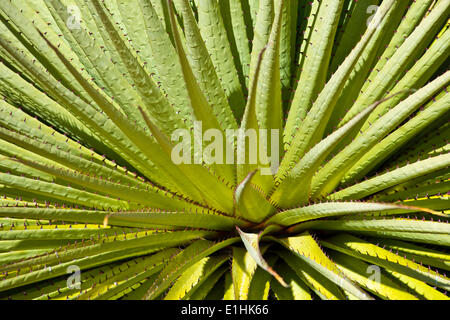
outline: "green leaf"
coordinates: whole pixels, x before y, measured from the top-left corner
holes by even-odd
[[[321,242],[325,246],[330,248],[366,261],[383,267],[396,277],[402,279],[402,276],[395,276],[398,274],[402,275],[407,279],[413,280],[408,284],[421,283],[421,287],[426,288],[424,292],[419,292],[420,294],[433,296],[440,299],[448,299],[445,295],[438,291],[427,286],[425,283],[446,289],[449,285],[449,279],[416,263],[390,252],[375,245],[350,235],[342,234]]]
[[[387,239],[382,239],[383,246],[385,246],[391,250],[396,250],[399,254],[403,254],[407,259],[414,261],[419,261],[424,264],[431,266],[436,267],[440,269],[450,271],[450,256],[446,253],[431,249],[410,243],[397,240]]]
[[[286,239],[279,240],[279,242],[314,269],[334,283],[358,298],[359,299],[368,300],[372,300],[372,298],[356,285],[346,278],[332,261],[326,256],[317,243],[309,233],[306,232],[298,236],[286,238]]]
[[[361,88],[369,75],[380,51],[384,49],[390,39],[385,36],[396,32],[396,28],[404,16],[405,9],[411,4],[407,1],[395,1],[391,7],[389,8],[385,17],[382,21],[375,21],[379,23],[374,34],[354,68],[353,72],[347,80],[335,108],[331,116],[334,120],[329,123],[327,127],[330,129],[336,126],[345,114],[349,106],[351,106],[361,93]],[[362,18],[368,21],[361,21],[361,24],[366,24],[377,17],[371,16],[371,12],[380,10],[385,10],[386,6],[389,6],[389,2],[383,0],[379,6],[368,6],[364,14],[359,14],[360,19]],[[358,33],[361,27],[354,27]],[[367,1],[362,4],[367,6]],[[399,89],[391,92],[397,92],[401,89]],[[359,34],[354,38],[358,39]],[[396,96],[396,102],[399,96]],[[405,97],[406,91],[403,95]]]
[[[271,282],[272,276],[262,268],[257,268],[255,273],[251,280],[248,295],[248,300],[268,300],[270,288],[271,288]],[[268,264],[273,265],[278,257],[273,255],[266,259]]]
[[[256,222],[260,222],[275,210],[275,209],[267,199],[263,192],[259,190],[254,186],[252,185],[251,181],[257,171],[253,171],[238,185],[235,191],[234,196],[235,210],[235,214],[240,217],[245,217],[250,220]]]
[[[312,299],[310,291],[308,287],[296,274],[287,264],[279,261],[276,265],[276,268],[289,285],[289,287],[285,288],[278,282],[273,277],[270,286],[271,289],[278,300],[310,300]]]
[[[2,267],[2,270],[15,270],[23,268],[23,270],[28,267],[33,266],[38,269],[45,269],[45,265],[50,265],[93,256],[113,251],[117,252],[127,249],[131,252],[135,249],[139,250],[145,247],[149,252],[175,245],[185,243],[206,235],[211,233],[203,231],[181,231],[169,232],[158,234],[150,231],[142,231],[140,232],[130,232],[122,234],[84,241],[80,244],[74,244],[59,248],[50,254],[34,257],[27,260],[21,261]],[[31,267],[31,273],[40,271],[33,271]]]
[[[248,222],[235,218],[222,215],[204,210],[204,212],[172,212],[168,211],[164,212],[124,212],[107,214],[107,223],[113,225],[118,225],[147,227],[158,226],[194,228],[202,228],[212,230],[221,230],[226,231],[233,230],[235,225],[246,226]]]
[[[142,99],[143,104],[138,104],[152,116],[152,119],[161,130],[167,134],[171,134],[174,127],[179,128],[184,128],[184,123],[180,117],[176,114],[175,109],[170,106],[167,100],[157,86],[142,62],[136,54],[134,54],[132,48],[128,46],[126,41],[113,22],[111,16],[99,2],[95,1],[89,1],[95,9],[100,19],[99,23],[101,23],[108,33],[114,45],[116,50],[121,56],[123,62],[126,67],[129,74],[133,80],[134,86]],[[127,89],[127,102],[130,103],[130,93]],[[141,121],[141,117],[136,117]],[[135,113],[137,111],[135,106]]]
[[[49,74],[12,48],[9,43],[4,42],[4,38],[0,37],[0,44],[4,46],[17,60],[26,65],[30,72],[41,79],[42,83],[49,93],[57,97],[70,112],[84,123],[92,132],[101,136],[104,141],[119,154],[123,155],[131,164],[147,175],[154,178],[154,181],[159,181],[164,173],[160,172],[158,176],[154,175],[154,171],[149,170],[153,165],[146,156],[147,153],[139,150],[128,138],[124,133],[120,131],[114,123],[106,116],[91,105],[87,103],[49,75]],[[90,92],[96,97],[102,97],[102,107],[108,107],[110,102],[106,101],[104,96],[96,90]],[[122,116],[115,107],[111,106],[111,110],[114,114],[114,119]],[[129,124],[126,133],[132,133],[137,130]],[[66,59],[66,66],[72,67]],[[89,85],[85,88],[92,88],[91,81]],[[60,54],[59,58],[64,57]],[[72,71],[77,72],[74,68]],[[121,124],[128,124],[126,122]]]
[[[198,24],[201,34],[211,58],[220,81],[227,97],[230,106],[236,119],[241,119],[242,117],[245,103],[243,94],[236,69],[234,64],[232,52],[230,47],[221,13],[220,5],[220,1],[212,0],[203,0],[198,3]]]
[[[167,98],[175,110],[186,123],[186,127],[192,128],[193,116],[188,94],[184,84],[182,69],[177,57],[177,53],[171,41],[170,37],[165,31],[165,27],[159,19],[151,2],[152,1],[138,0],[143,17],[148,41],[141,45],[148,45],[150,50],[151,58],[155,66],[155,71],[160,79],[163,91],[167,93]],[[129,1],[121,1],[120,6],[129,18],[129,24],[133,27],[133,31],[137,27],[132,16],[130,16]],[[145,40],[141,35],[141,29],[136,29],[134,38],[141,42]],[[170,23],[168,25],[170,30]]]
[[[339,19],[344,2],[343,0],[333,1],[331,0],[321,1],[317,14],[316,12],[317,17],[311,16],[315,21],[311,35],[308,40],[310,44],[307,50],[305,59],[302,65],[302,69],[290,110],[286,124],[286,130],[284,140],[285,144],[290,144],[292,141],[296,132],[305,118],[314,101],[325,86],[327,71],[331,54],[333,42],[329,40],[334,38],[338,25]]]
[[[254,23],[253,32],[250,64],[249,79],[250,83],[252,83],[258,63],[260,53],[267,44],[271,33],[274,14],[274,0],[255,0],[249,2],[250,6],[250,11],[255,18],[252,18],[252,22]]]
[[[450,163],[450,154],[443,154],[445,155],[438,156],[425,160],[420,161],[370,179],[339,191],[329,196],[330,199],[336,200],[359,199],[383,190],[389,187],[429,174],[448,167]]]
[[[401,75],[417,57],[420,53],[424,51],[432,38],[436,35],[436,31],[440,27],[442,22],[446,19],[450,4],[444,1],[440,1],[434,6],[429,15],[425,17],[398,49],[395,49],[395,53],[386,63],[362,94],[358,98],[351,108],[346,114],[344,118],[340,123],[341,125],[347,121],[355,114],[359,112],[364,106],[380,99],[384,93],[392,87]]]
[[[270,274],[285,287],[289,286],[285,282],[269,265],[264,259],[259,246],[260,236],[259,234],[250,233],[246,233],[241,230],[237,227],[236,227],[247,251],[254,260],[258,266],[265,270]]]
[[[18,275],[12,274],[12,276],[8,276],[1,281],[0,287],[0,291],[3,291],[48,279],[49,279],[63,275],[67,273],[67,268],[75,264],[82,270],[91,268],[103,265],[107,263],[135,256],[146,254],[153,251],[151,249],[143,248],[138,248],[131,250],[129,249],[103,253],[91,256],[87,256],[77,259],[64,262],[54,266],[50,266],[36,270],[29,270]]]
[[[163,300],[174,300],[189,299],[191,294],[197,290],[209,276],[227,260],[229,256],[223,255],[222,256],[206,257],[202,259],[187,269],[177,280],[165,296]]]
[[[93,237],[98,237],[111,236],[118,233],[129,232],[129,229],[104,227],[99,225],[75,224],[51,224],[53,225],[29,226],[18,226],[6,228],[0,228],[0,240],[18,240],[22,239],[37,240],[43,239],[48,240],[52,239],[63,240],[89,239]]]
[[[56,79],[60,80],[64,86],[81,95],[86,97],[86,93],[78,83],[74,79],[67,70],[51,49],[39,35],[37,28],[46,34],[46,36],[50,41],[58,39],[58,35],[47,25],[25,1],[21,0],[15,2],[2,2],[0,5],[0,10],[6,14],[8,19],[3,21],[10,30],[17,32],[18,27],[21,33],[15,35],[36,59],[37,58],[50,73],[55,75]],[[61,42],[60,50],[72,58],[73,63],[79,68],[82,66],[66,42]]]
[[[330,280],[299,257],[293,253],[287,250],[280,250],[277,254],[281,257],[305,284],[320,298],[324,300],[346,300],[344,295],[337,285]]]
[[[22,177],[4,173],[0,173],[0,183],[4,184],[8,186],[17,188],[24,191],[28,190],[40,195],[49,196],[56,199],[70,203],[75,203],[87,207],[94,205],[95,208],[102,209],[123,210],[128,208],[128,204],[126,201],[118,200],[75,189],[68,186],[59,185],[52,183]]]
[[[420,208],[411,207],[392,204],[361,202],[328,202],[324,203],[313,204],[303,207],[283,211],[276,214],[266,221],[267,224],[278,224],[284,226],[289,226],[301,222],[326,217],[333,217],[335,216],[363,214],[377,212],[403,213],[420,211]]]
[[[355,127],[369,114],[374,110],[379,103],[375,103],[359,114],[353,119],[317,144],[289,171],[285,177],[278,175],[274,178],[282,181],[278,183],[277,188],[271,196],[271,200],[281,207],[287,207],[305,203],[309,197],[310,185],[314,174],[334,147]]]
[[[243,248],[237,247],[233,247],[232,258],[231,278],[231,282],[227,283],[227,278],[226,283],[224,300],[244,300],[248,299],[248,293],[251,281],[257,267],[257,263],[247,250]]]
[[[320,195],[324,196],[336,187],[342,178],[353,165],[367,152],[372,148],[391,131],[417,109],[437,92],[447,85],[450,79],[450,72],[447,72],[410,96],[382,117],[378,119],[375,123],[333,158],[317,173],[312,182],[312,193],[316,196]]]
[[[280,44],[282,21],[283,16],[282,11],[286,4],[285,0],[275,0],[275,15],[270,34],[268,38],[265,52],[262,58],[260,74],[257,84],[256,107],[256,115],[260,129],[269,129],[269,133],[273,130],[279,130],[279,139],[277,147],[281,158],[283,149],[281,145],[282,139],[283,122],[282,117],[282,105],[280,71]],[[252,53],[252,61],[258,57],[259,51],[254,54]],[[268,150],[273,150],[270,143],[267,143]],[[258,50],[254,46],[252,50]],[[253,76],[257,76],[254,72]]]
[[[430,48],[408,71],[404,77],[392,88],[391,92],[396,92],[407,89],[418,89],[425,85],[429,79],[433,76],[440,66],[444,64],[449,55],[448,53],[450,38],[450,32],[446,31],[447,27],[442,35],[438,35],[437,39]],[[405,94],[398,96],[388,103],[381,104],[373,115],[368,118],[361,131],[363,131],[369,127],[372,122],[376,120],[376,116],[383,115],[404,98],[405,98]]]
[[[83,300],[92,300],[97,299],[106,300],[120,293],[125,289],[159,272],[162,268],[164,263],[168,262],[172,256],[176,255],[177,249],[167,249],[152,255],[146,256],[127,262],[116,267],[109,272],[103,273],[96,277],[89,279],[90,288],[83,290],[83,286],[78,294],[68,296],[72,299]]]
[[[81,122],[60,105],[33,86],[17,74],[13,72],[2,63],[0,63],[0,81],[1,83],[0,90],[2,94],[13,100],[21,103],[23,107],[31,113],[38,114],[60,128],[64,128],[65,132],[78,137],[84,141],[93,145],[97,148],[108,153],[112,152]]]
[[[228,184],[221,181],[203,166],[194,164],[186,164],[182,163],[177,165],[171,160],[173,145],[167,136],[154,125],[143,110],[140,110],[146,123],[162,150],[165,154],[170,165],[177,169],[184,176],[191,186],[191,188],[195,188],[198,194],[203,198],[204,202],[213,204],[218,208],[228,213],[232,212],[232,208],[230,199],[232,192],[231,188]],[[225,174],[228,173],[227,177],[234,174],[229,171],[233,169],[229,166],[218,165],[225,170]],[[189,177],[195,177],[199,179],[195,184]]]
[[[226,30],[235,67],[238,73],[240,83],[243,93],[245,94],[247,90],[250,62],[250,48],[248,39],[250,39],[249,33],[251,32],[246,25],[246,21],[249,17],[249,12],[246,11],[246,3],[238,0],[221,0],[219,3],[224,24]]]
[[[206,240],[197,240],[185,249],[183,250],[168,263],[163,269],[156,280],[148,290],[144,298],[146,300],[158,298],[171,284],[171,282],[178,278],[186,270],[197,262],[204,258],[221,249],[230,245],[238,240],[238,238],[229,238],[229,239],[216,243]]]
[[[256,112],[256,103],[258,91],[258,86],[263,57],[263,56],[268,47],[264,47],[259,54],[258,61],[253,78],[251,82],[250,91],[240,130],[244,131],[239,134],[244,134],[249,130],[253,130],[256,134],[256,150],[260,150],[257,153],[257,163],[253,163],[250,161],[251,157],[251,153],[254,153],[254,149],[251,148],[250,141],[247,149],[247,144],[243,136],[245,145],[242,151],[242,146],[238,145],[238,151],[241,152],[245,151],[245,157],[244,161],[237,161],[237,175],[238,181],[243,181],[249,174],[255,170],[257,170],[254,176],[255,184],[261,187],[266,192],[268,192],[273,184],[272,178],[267,176],[263,176],[258,168],[265,171],[270,170],[267,166],[268,164],[263,163],[260,154],[263,149],[267,155],[267,148],[263,147],[262,140],[263,138],[261,134]],[[266,134],[266,139],[270,139],[269,138]]]
[[[284,111],[288,104],[291,92],[291,85],[294,68],[294,63],[296,51],[296,44],[298,11],[299,1],[286,1],[286,3],[282,9],[280,40],[280,77]]]
[[[333,260],[341,271],[350,279],[356,282],[382,299],[397,300],[417,300],[417,298],[411,294],[403,290],[402,288],[374,266],[348,255],[337,252],[332,253]]]
[[[172,31],[174,35],[176,47],[181,64],[185,82],[191,101],[191,105],[194,110],[195,117],[203,123],[203,128],[229,129],[233,129],[237,128],[237,124],[227,100],[226,96],[207,50],[205,43],[202,38],[193,14],[187,0],[169,0],[169,12],[171,12],[171,19]],[[173,13],[172,2],[174,2],[183,19],[186,50],[186,54],[181,42],[174,18]]]
[[[354,181],[359,179],[376,167],[382,162],[416,136],[429,125],[443,116],[448,112],[449,108],[448,106],[450,97],[448,95],[444,95],[438,100],[429,104],[426,109],[419,113],[413,118],[381,141],[361,158],[347,173],[344,178],[346,182],[350,181]]]
[[[381,238],[395,239],[413,242],[427,244],[432,244],[434,245],[450,247],[450,241],[448,235],[427,233],[404,232],[382,231],[352,231],[355,233],[359,234],[363,236],[367,236]]]
[[[300,228],[306,230],[335,230],[352,232],[355,231],[369,231],[382,232],[386,231],[397,232],[426,233],[444,236],[450,234],[450,227],[448,223],[400,218],[392,219],[384,219],[350,220],[334,220],[314,221],[302,224],[296,230],[297,233]]]
[[[190,293],[189,298],[191,300],[204,300],[211,291],[218,287],[214,285],[216,285],[220,278],[222,278],[224,274],[227,269],[226,267],[222,267],[218,269],[217,269],[214,273],[208,276],[200,285],[195,288],[194,287],[194,292]]]
[[[292,125],[289,133],[288,124],[286,126],[285,139],[291,139],[286,137],[293,136],[290,145],[283,160],[280,165],[279,174],[284,175],[287,170],[314,145],[321,140],[327,123],[336,104],[338,98],[342,91],[346,81],[349,77],[354,67],[376,30],[375,21],[369,25],[366,32],[358,44],[347,57],[345,61],[327,83],[311,107],[300,128],[294,131]],[[291,110],[290,113],[291,123],[297,121],[298,113]],[[388,11],[379,10],[374,20],[379,18],[383,19]],[[392,5],[393,1],[389,1],[387,6],[388,10]]]
[[[346,57],[357,44],[360,38],[366,30],[368,20],[375,11],[375,7],[376,5],[378,10],[379,0],[368,0],[370,1],[359,2],[347,1],[344,5],[336,34],[330,65],[328,69],[328,79],[336,71],[340,64],[344,61]],[[331,122],[334,119],[330,119]]]

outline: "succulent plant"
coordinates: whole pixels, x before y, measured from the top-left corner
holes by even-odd
[[[449,124],[450,106],[448,61],[450,41],[449,0],[312,0],[1,0],[0,7],[0,195],[0,298],[8,299],[448,299],[450,261],[449,190],[450,183]]]

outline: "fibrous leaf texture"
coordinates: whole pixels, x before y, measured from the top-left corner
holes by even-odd
[[[315,0],[1,0],[0,5],[0,299],[346,299],[448,299],[450,260],[450,166],[449,24],[450,0],[381,0],[375,1]]]

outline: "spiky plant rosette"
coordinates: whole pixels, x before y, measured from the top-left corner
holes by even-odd
[[[366,0],[291,0],[1,0],[0,5],[0,153],[0,297],[10,299],[448,299],[450,260],[450,228],[448,221],[450,106],[448,61],[450,41],[449,0]],[[230,143],[228,132],[241,132]],[[231,158],[220,162],[231,149]],[[244,132],[244,144],[237,143]]]

